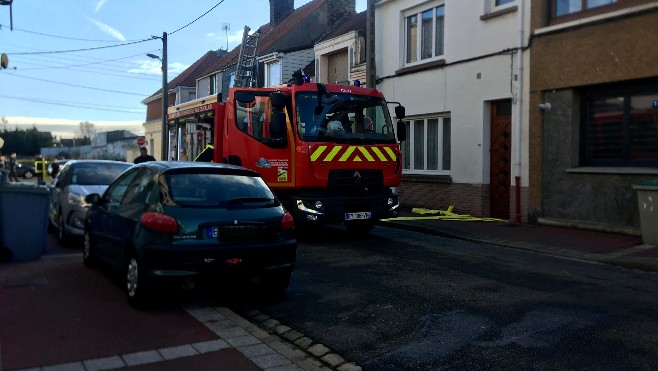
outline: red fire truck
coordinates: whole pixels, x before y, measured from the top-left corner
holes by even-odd
[[[311,83],[297,77],[294,82],[284,85],[264,88],[238,87],[229,89],[228,98],[224,103],[220,97],[208,97],[169,108],[168,115],[172,159],[222,162],[238,165],[258,171],[287,209],[293,214],[296,224],[343,223],[350,231],[367,233],[377,220],[397,216],[399,201],[392,188],[400,184],[402,168],[399,141],[405,140],[404,107],[397,103],[387,102],[378,90],[356,86]],[[388,104],[396,104],[397,136],[388,109]]]

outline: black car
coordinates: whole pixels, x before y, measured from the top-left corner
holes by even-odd
[[[25,178],[26,179],[31,179],[34,175],[35,177],[35,168],[32,166],[28,165],[24,165],[20,163],[16,163],[16,173],[17,177]]]
[[[91,194],[84,199],[92,205],[86,215],[83,256],[86,267],[101,262],[123,272],[125,279],[125,288],[130,304],[134,306],[143,305],[152,290],[168,283],[187,284],[201,282],[221,283],[225,274],[258,282],[270,294],[281,294],[287,289],[295,264],[297,244],[292,216],[284,208],[257,172],[236,166],[220,164],[187,162],[146,162],[134,166],[125,172],[109,186],[103,195]]]

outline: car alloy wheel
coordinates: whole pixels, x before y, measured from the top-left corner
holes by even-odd
[[[26,171],[23,176],[25,179],[29,179],[33,177],[33,173],[30,171]]]
[[[144,307],[146,300],[144,281],[140,273],[140,265],[135,254],[131,253],[126,257],[125,274],[126,279],[125,284],[126,292],[128,299],[130,305],[135,308],[140,308]]]

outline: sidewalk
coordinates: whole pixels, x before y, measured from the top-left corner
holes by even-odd
[[[265,330],[216,302],[214,298],[181,296],[154,308],[135,310],[129,307],[123,293],[113,277],[105,272],[84,268],[79,247],[60,247],[53,234],[48,234],[48,252],[36,261],[0,263],[0,370],[83,371],[111,369],[142,370],[268,370],[335,370],[356,371],[360,368],[332,353],[330,349],[271,319],[266,322],[272,325]],[[254,319],[262,319],[262,313],[252,313]]]
[[[518,224],[507,222],[456,220],[445,220],[429,214],[414,213],[410,210],[400,210],[400,217],[381,221],[380,225],[452,238],[532,251],[575,259],[616,265],[651,271],[658,271],[658,246],[643,244],[641,236],[636,236],[540,225]]]

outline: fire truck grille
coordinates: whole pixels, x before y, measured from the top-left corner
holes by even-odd
[[[329,170],[328,182],[329,188],[373,188],[382,187],[384,182],[383,176],[383,172],[379,170],[363,169],[365,170]]]

